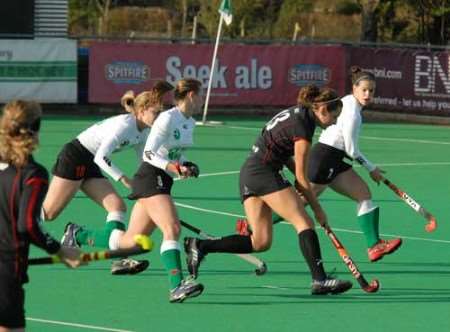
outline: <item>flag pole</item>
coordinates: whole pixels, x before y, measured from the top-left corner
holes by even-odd
[[[220,17],[218,29],[213,55],[208,84],[207,90],[204,107],[203,115],[202,120],[202,124],[205,126],[208,109],[208,107],[210,96],[212,85],[213,78],[215,69],[216,60],[221,33],[222,28],[224,19],[222,14],[221,13]]]

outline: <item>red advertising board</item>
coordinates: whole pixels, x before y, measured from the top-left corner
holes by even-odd
[[[450,115],[450,52],[434,52],[421,50],[382,48],[349,48],[349,65],[357,65],[375,75],[377,83],[376,94],[374,102],[380,109],[403,110],[407,109],[430,114],[441,115]]]
[[[252,45],[223,44],[219,48],[212,85],[210,105],[240,105],[283,106],[295,104],[299,87],[312,83],[320,86],[327,85],[337,90],[339,94],[344,94],[345,76],[345,49],[340,46],[294,46],[272,45],[268,46]],[[123,42],[119,43],[99,43],[91,45],[89,63],[89,103],[118,103],[124,92],[128,90],[138,92],[150,89],[155,80],[161,79],[174,83],[182,77],[194,77],[200,80],[206,89],[208,82],[214,45],[161,44],[147,43],[132,44]]]

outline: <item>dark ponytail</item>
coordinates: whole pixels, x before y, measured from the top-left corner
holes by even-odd
[[[358,85],[359,83],[360,82],[364,80],[373,81],[375,82],[375,77],[372,73],[365,71],[363,71],[360,67],[356,66],[352,66],[350,70],[351,78],[352,85]]]

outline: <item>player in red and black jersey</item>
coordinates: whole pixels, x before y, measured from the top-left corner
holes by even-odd
[[[19,101],[12,101],[5,106],[0,122],[0,331],[23,331],[25,325],[24,308],[24,291],[22,285],[28,281],[27,273],[29,248],[30,243],[46,251],[50,254],[57,254],[66,265],[73,267],[80,265],[80,250],[71,248],[61,247],[58,241],[42,230],[40,224],[40,211],[48,186],[48,174],[45,168],[33,160],[32,153],[38,143],[38,134],[40,125],[41,111],[39,104],[31,102]]]
[[[298,234],[300,249],[311,271],[312,279],[312,294],[342,293],[352,287],[351,282],[329,278],[324,271],[318,238],[314,228],[313,220],[307,213],[295,190],[281,172],[284,164],[295,174],[297,191],[304,195],[313,210],[316,220],[323,226],[327,226],[327,217],[312,190],[306,175],[309,151],[316,124],[323,128],[335,123],[342,107],[342,103],[336,93],[328,88],[320,89],[315,86],[306,86],[299,91],[298,106],[280,112],[266,124],[240,171],[240,193],[248,221],[254,232],[250,235],[234,235],[223,237],[217,240],[203,240],[192,238],[185,238],[185,248],[188,258],[188,267],[191,273],[196,278],[200,263],[205,255],[215,252],[246,253],[266,251],[270,248],[272,240],[272,212],[276,213],[292,224]]]

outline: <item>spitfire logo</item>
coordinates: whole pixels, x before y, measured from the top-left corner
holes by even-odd
[[[115,61],[110,63],[105,66],[105,78],[110,81],[114,82],[116,84],[140,84],[149,80],[151,75],[150,73],[151,71],[149,67],[145,64],[141,62],[137,61],[136,62],[130,61]]]
[[[181,135],[180,136],[180,132],[179,129],[175,129],[173,133],[174,138],[177,140],[179,140]]]
[[[297,86],[304,86],[308,84],[313,84],[319,86],[323,86],[329,83],[331,79],[331,71],[328,67],[318,64],[297,64],[288,69],[288,81],[293,84]]]

